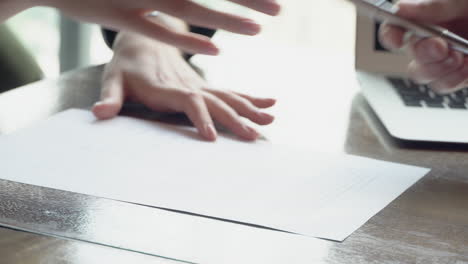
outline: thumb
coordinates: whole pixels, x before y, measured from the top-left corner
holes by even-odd
[[[123,87],[119,77],[113,76],[115,77],[109,77],[104,79],[102,83],[102,93],[100,101],[93,106],[92,110],[95,116],[99,119],[109,119],[115,117],[120,111],[122,107],[124,98],[123,91]]]
[[[462,18],[468,18],[468,1],[464,0],[459,1],[457,0],[400,0],[397,4],[398,9],[397,14],[403,17],[417,21],[435,24],[456,20]]]

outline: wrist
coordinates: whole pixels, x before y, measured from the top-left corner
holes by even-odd
[[[155,23],[165,26],[179,32],[188,32],[189,28],[188,24],[184,21],[178,18],[167,15],[164,14],[157,11],[154,11],[148,15],[148,19]]]
[[[147,56],[150,55],[158,56],[162,54],[176,54],[182,56],[182,52],[177,48],[147,37],[140,34],[127,31],[122,31],[118,33],[113,46],[114,53],[131,57]]]
[[[159,41],[152,38],[147,37],[138,33],[127,31],[122,31],[117,34],[114,42],[113,47],[114,52],[121,52],[122,49],[131,51],[136,52],[139,50],[148,50],[163,51],[167,53],[177,53],[182,56],[183,52],[177,48]],[[180,32],[189,32],[189,26],[182,20],[175,18],[169,16],[158,12],[154,12],[147,17],[153,22]]]

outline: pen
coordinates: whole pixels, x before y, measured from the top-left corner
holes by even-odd
[[[439,37],[448,42],[451,46],[451,48],[460,52],[468,55],[468,40],[452,32],[445,28],[438,26],[418,23],[399,16],[396,13],[398,10],[397,6],[385,0],[348,0],[356,5],[358,12],[362,13],[373,19],[380,21],[384,21],[394,25],[399,26],[411,32],[415,35],[422,38],[431,37]]]

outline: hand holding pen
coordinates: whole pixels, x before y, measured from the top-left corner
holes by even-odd
[[[420,37],[410,33],[399,27],[384,23],[381,28],[379,33],[382,44],[392,50],[400,49],[404,48],[412,59],[408,67],[409,76],[416,82],[429,85],[433,90],[439,93],[450,93],[468,86],[468,57],[463,53],[455,49],[442,37]],[[457,34],[462,37],[468,37],[468,1],[444,0],[402,0],[397,3],[396,15],[424,24],[429,24],[438,25],[447,29]]]

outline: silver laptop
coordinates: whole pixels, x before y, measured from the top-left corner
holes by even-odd
[[[453,94],[442,96],[434,93],[424,85],[418,85],[406,79],[406,71],[408,59],[405,55],[388,52],[378,43],[377,34],[379,25],[367,17],[358,16],[357,20],[356,43],[356,67],[358,79],[364,95],[374,111],[388,131],[393,137],[404,140],[437,142],[468,143],[468,89],[464,89]]]

